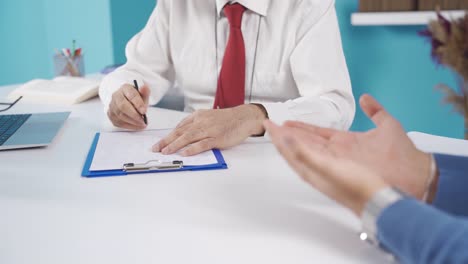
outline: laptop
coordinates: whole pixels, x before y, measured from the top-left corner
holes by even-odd
[[[63,125],[70,114],[70,112],[58,112],[56,113],[19,114],[9,115],[0,115],[0,151],[5,150],[31,148],[44,147],[50,145],[60,129]]]

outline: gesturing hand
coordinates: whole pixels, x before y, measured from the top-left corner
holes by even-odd
[[[150,92],[148,86],[143,86],[139,92],[131,85],[124,85],[112,95],[112,100],[109,107],[108,116],[111,121],[115,126],[127,129],[136,130],[140,130],[146,128],[142,115],[147,113],[148,103]]]
[[[289,122],[285,124],[285,129],[296,131],[292,135],[300,134],[309,136],[309,147],[313,148],[329,155],[341,161],[334,166],[340,166],[344,161],[351,162],[365,168],[375,174],[381,177],[391,185],[395,186],[408,193],[418,198],[422,198],[425,191],[427,182],[431,172],[431,155],[418,151],[397,120],[392,117],[375,99],[368,95],[364,95],[360,101],[361,107],[377,126],[375,129],[361,133],[340,131],[313,126],[295,122]]]
[[[324,139],[310,134],[305,130],[287,126],[279,127],[269,121],[265,121],[265,126],[274,143],[279,151],[289,164],[303,179],[321,192],[352,210],[356,215],[360,216],[366,204],[376,192],[388,186],[388,184],[379,176],[364,166],[349,159],[336,156],[334,152],[322,146],[327,142]]]
[[[175,153],[184,148],[180,155],[189,156],[194,155],[216,148],[223,149],[231,147],[240,143],[250,136],[263,133],[263,127],[262,122],[266,117],[257,105],[243,105],[234,108],[215,110],[199,110],[181,122],[172,133],[153,146],[153,151],[162,153],[166,155]]]

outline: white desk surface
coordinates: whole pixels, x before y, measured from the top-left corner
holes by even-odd
[[[389,263],[387,255],[358,240],[359,221],[350,213],[303,183],[281,158],[272,145],[262,139],[250,140],[243,145],[223,151],[229,170],[171,173],[88,179],[80,176],[84,161],[95,133],[112,129],[104,114],[99,100],[95,99],[70,108],[44,105],[29,105],[21,102],[7,113],[36,112],[71,110],[72,114],[52,145],[45,149],[23,150],[0,152],[0,264],[42,263],[46,264],[117,263],[269,263]],[[161,109],[151,109],[148,116],[153,129],[173,127],[187,114]],[[0,87],[0,98],[4,99],[13,86]]]

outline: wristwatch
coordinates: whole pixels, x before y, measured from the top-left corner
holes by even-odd
[[[362,230],[363,230],[360,234],[360,239],[368,242],[374,245],[378,246],[379,242],[377,238],[377,222],[379,217],[385,208],[398,201],[404,199],[406,195],[398,189],[393,187],[388,187],[376,193],[371,200],[367,202],[361,217],[362,223]]]

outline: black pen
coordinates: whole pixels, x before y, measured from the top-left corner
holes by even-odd
[[[135,89],[139,92],[139,87],[137,81],[138,80],[134,80],[134,85]],[[147,119],[147,118],[146,114],[142,114],[141,117],[142,115],[143,120],[146,125],[148,124]]]

